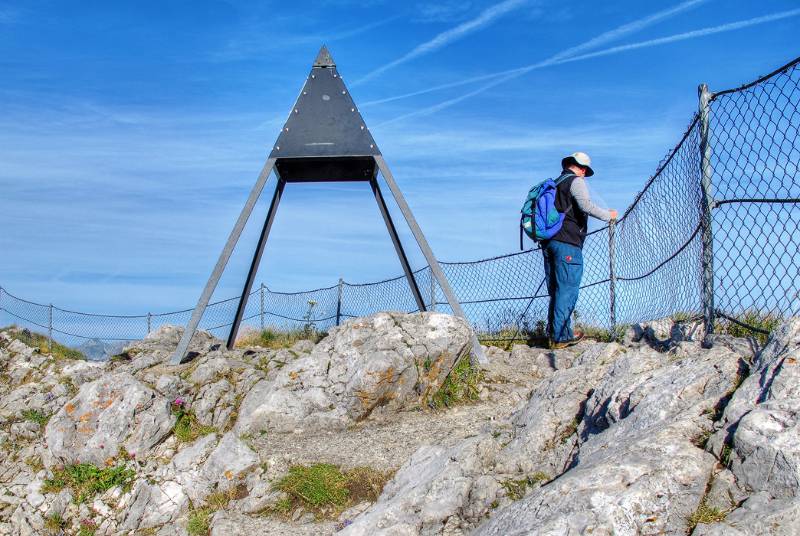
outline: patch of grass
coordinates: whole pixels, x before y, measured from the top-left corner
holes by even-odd
[[[173,434],[180,443],[190,443],[202,436],[217,432],[217,430],[213,427],[200,424],[193,412],[185,408],[183,404],[172,403],[172,411],[176,418],[175,424],[173,428]]]
[[[39,354],[50,354],[56,359],[81,360],[85,360],[85,356],[80,352],[53,341],[51,346],[47,336],[39,333],[33,332],[27,329],[20,329],[13,326],[4,330],[13,339],[18,340],[31,347],[39,347]]]
[[[671,318],[674,323],[680,323],[692,321],[702,319],[702,315],[698,315],[697,313],[693,313],[684,311],[680,311],[671,315],[670,319]]]
[[[720,462],[726,467],[730,467],[730,460],[732,452],[732,447],[726,443],[721,450],[720,458]]]
[[[692,439],[692,443],[696,446],[701,449],[705,449],[710,438],[712,434],[712,430],[705,430],[700,433]]]
[[[65,530],[67,526],[67,522],[63,518],[61,514],[56,512],[47,517],[44,524],[45,531],[49,534],[61,534]]]
[[[690,532],[695,529],[698,524],[708,524],[718,522],[724,520],[728,513],[715,507],[707,506],[705,496],[701,501],[697,509],[687,520]]]
[[[37,473],[44,468],[44,466],[40,456],[30,456],[23,461],[29,466],[34,473]]]
[[[284,331],[275,330],[271,328],[261,330],[247,330],[238,337],[235,344],[236,348],[241,348],[254,346],[272,349],[276,349],[290,348],[296,343],[301,340],[310,340],[316,344],[327,334],[325,333],[307,329],[299,329]]]
[[[206,536],[209,530],[210,520],[212,512],[209,508],[201,508],[190,511],[187,526],[187,531],[190,536]]]
[[[778,327],[783,320],[782,316],[766,313],[751,309],[738,316],[736,319],[743,323],[765,331],[771,333],[774,329]],[[756,332],[733,322],[720,317],[716,322],[715,329],[716,333],[724,333],[735,337],[748,338],[754,338],[762,345],[766,344],[769,335]]]
[[[627,325],[618,325],[613,330],[591,325],[577,324],[575,330],[578,331],[583,332],[584,338],[607,343],[618,341],[622,339],[627,328]]]
[[[206,497],[205,501],[207,508],[214,512],[226,508],[230,502],[230,501],[247,497],[248,493],[247,486],[242,481],[238,485],[230,487],[226,490],[212,493]]]
[[[518,327],[516,315],[512,315],[506,322],[501,322],[497,329],[478,334],[479,342],[488,346],[494,346],[506,351],[510,351],[513,345],[522,343],[534,346],[545,344],[547,340],[546,327],[546,323],[540,319],[532,324],[525,318]]]
[[[276,484],[275,488],[286,493],[286,497],[277,503],[274,509],[280,513],[287,514],[299,506],[311,511],[319,516],[333,518],[349,506],[364,501],[375,502],[382,491],[385,484],[391,476],[392,472],[383,472],[367,467],[359,467],[345,471],[332,464],[319,463],[309,466],[292,466],[287,474]]]
[[[101,469],[91,464],[66,465],[63,469],[58,469],[53,472],[53,478],[45,480],[42,489],[43,493],[57,492],[65,488],[70,488],[73,492],[76,504],[80,504],[89,499],[114,487],[119,486],[125,491],[129,490],[135,477],[135,472],[122,465],[118,465]]]
[[[514,480],[512,479],[502,482],[501,485],[506,491],[507,495],[511,500],[516,501],[524,497],[527,489],[540,483],[549,481],[550,477],[545,472],[537,472],[532,475],[520,480]]]
[[[81,519],[80,526],[78,536],[94,536],[97,530],[97,524],[94,520],[90,519]]]
[[[40,411],[32,409],[24,410],[21,415],[25,420],[33,422],[38,424],[43,427],[46,426],[47,422],[49,421],[50,415],[46,415]]]
[[[479,397],[479,387],[484,378],[484,372],[479,368],[473,366],[468,356],[463,356],[451,371],[437,392],[433,395],[431,403],[434,407],[439,408],[449,407],[461,403],[467,403],[476,401]]]

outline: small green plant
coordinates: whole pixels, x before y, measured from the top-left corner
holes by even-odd
[[[727,444],[722,447],[720,457],[720,461],[724,466],[729,467],[730,465],[732,451],[732,447]]]
[[[55,512],[45,519],[44,527],[48,534],[61,534],[67,526],[67,522],[63,518],[61,514],[57,512]]]
[[[53,472],[53,478],[45,480],[42,490],[46,493],[57,492],[65,488],[71,488],[77,504],[81,504],[87,500],[116,486],[122,487],[125,491],[129,490],[135,477],[135,472],[121,464],[101,469],[91,464],[66,465],[63,469],[58,469]]]
[[[47,415],[38,410],[32,409],[24,410],[21,415],[25,420],[36,423],[43,427],[46,426],[47,422],[49,421],[50,415]]]
[[[708,441],[712,435],[712,431],[708,430],[700,432],[697,436],[692,439],[692,443],[699,448],[704,449],[706,448]]]
[[[753,338],[763,345],[767,342],[769,335],[783,320],[781,316],[750,309],[737,317],[740,322],[766,332],[766,334],[757,332],[726,319],[720,319],[716,324],[716,332],[723,333],[736,337],[749,338]]]
[[[695,529],[698,524],[707,524],[719,522],[725,519],[728,513],[715,507],[708,506],[706,503],[706,499],[704,496],[697,509],[687,520],[690,532]]]
[[[190,536],[205,536],[208,534],[210,522],[210,518],[212,514],[211,510],[205,508],[201,508],[190,511],[187,526],[187,531]]]
[[[590,325],[580,324],[576,326],[576,331],[582,332],[585,338],[601,342],[605,342],[607,343],[621,340],[628,326],[617,325],[614,329],[609,329]]]
[[[44,466],[40,456],[30,456],[24,460],[26,464],[30,467],[33,472],[37,473],[44,468]]]
[[[178,441],[182,443],[187,443],[195,441],[199,437],[213,433],[218,430],[210,426],[201,425],[198,421],[194,413],[187,409],[184,399],[176,398],[172,404],[172,412],[176,417],[176,421],[173,429],[173,433]]]
[[[550,477],[545,473],[540,471],[535,473],[532,475],[520,480],[507,480],[501,483],[502,486],[506,491],[507,496],[512,500],[516,501],[524,497],[527,489],[540,483],[549,481]]]
[[[287,495],[273,507],[279,513],[286,514],[301,506],[322,516],[335,517],[348,506],[363,501],[375,501],[392,473],[378,471],[368,467],[359,467],[345,471],[332,464],[319,463],[309,466],[291,466],[289,473],[278,482],[275,487]]]
[[[439,408],[450,407],[457,404],[472,402],[479,399],[480,385],[484,378],[484,373],[480,368],[473,366],[468,356],[464,356],[458,361],[445,380],[440,388],[433,396],[431,402],[434,407]]]
[[[305,322],[303,326],[303,332],[306,338],[311,338],[315,336],[316,326],[313,320],[312,321],[314,308],[318,303],[314,300],[307,300],[308,308],[303,318]]]
[[[327,506],[341,507],[346,503],[348,496],[348,491],[346,486],[347,478],[336,465],[320,463],[310,466],[295,466],[291,467],[288,474],[279,481],[277,487],[282,491],[311,507],[317,509]]]
[[[78,536],[94,536],[98,528],[97,524],[94,520],[90,519],[81,519],[80,526]]]

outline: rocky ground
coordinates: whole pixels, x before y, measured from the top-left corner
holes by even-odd
[[[719,336],[711,350],[693,341],[693,327],[663,321],[631,327],[621,343],[586,342],[556,353],[517,344],[510,353],[492,347],[473,401],[436,409],[437,394],[453,366],[470,348],[469,327],[448,315],[383,313],[335,327],[318,345],[304,340],[287,349],[242,348],[231,351],[205,333],[194,338],[190,362],[174,367],[167,364],[181,331],[165,327],[106,363],[54,358],[22,343],[10,332],[0,333],[0,534],[295,534],[395,535],[630,534],[796,534],[800,521],[800,371],[800,320],[791,320],[778,329],[763,350],[748,340]],[[287,493],[276,486],[294,466],[330,463],[348,471],[362,466],[389,477],[379,497],[328,512],[287,501]]]

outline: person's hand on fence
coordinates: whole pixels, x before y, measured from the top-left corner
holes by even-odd
[[[616,221],[618,217],[618,211],[614,209],[611,209],[609,210],[610,214],[610,221]]]

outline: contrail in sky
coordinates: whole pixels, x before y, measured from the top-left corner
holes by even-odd
[[[350,85],[356,86],[390,69],[423,55],[430,53],[491,23],[499,17],[522,6],[529,0],[505,0],[486,9],[477,16],[437,35],[432,39],[419,45],[404,55],[374,70]]]
[[[563,59],[618,39],[647,27],[703,3],[709,0],[688,0],[677,5],[618,27],[576,46],[564,50],[544,61],[554,63]],[[440,90],[490,79],[494,79],[515,73],[523,74],[531,70],[531,65],[519,68],[474,77],[436,86],[413,92],[377,100],[362,103],[362,107],[388,102]],[[543,65],[535,63],[537,69]]]
[[[536,69],[581,60],[616,54],[631,50],[656,46],[735,30],[800,15],[800,9],[794,9],[768,15],[682,33],[669,36],[615,47],[581,55],[568,57],[557,61],[547,60],[534,64],[516,69],[484,76],[495,78],[493,81],[467,93],[426,108],[412,112],[384,122],[377,126],[382,126],[412,117],[434,113],[477,95],[491,88]]]

